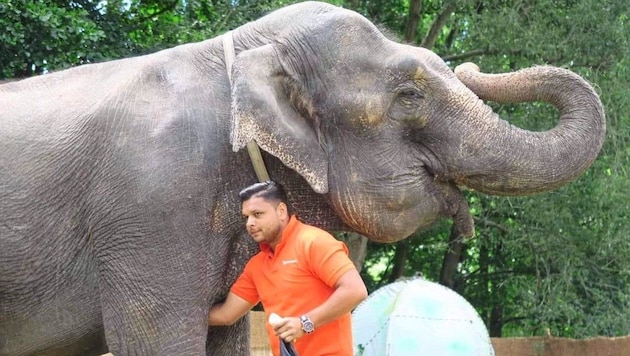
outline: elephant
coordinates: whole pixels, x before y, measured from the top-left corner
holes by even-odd
[[[369,21],[357,13],[325,3],[305,2],[284,7],[213,39],[182,45],[147,55],[85,65],[0,85],[0,355],[146,354],[151,355],[249,355],[247,318],[225,327],[207,327],[207,314],[211,305],[222,300],[245,263],[259,248],[246,234],[237,191],[259,180],[245,145],[259,146],[267,175],[285,186],[292,206],[303,221],[333,231],[354,231],[380,243],[396,242],[449,217],[464,237],[474,235],[473,221],[461,189],[472,189],[491,195],[525,195],[554,190],[581,175],[597,158],[605,136],[605,117],[600,98],[588,82],[570,70],[549,66],[537,66],[503,74],[484,74],[473,64],[463,64],[453,70],[434,52],[388,39]],[[514,102],[544,101],[558,107],[559,123],[547,132],[533,132],[512,126],[495,114],[485,101]]]

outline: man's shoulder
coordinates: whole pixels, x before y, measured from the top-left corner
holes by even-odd
[[[329,232],[318,227],[299,221],[299,227],[297,231],[297,234],[300,240],[305,241],[309,241],[317,239],[335,239]]]
[[[300,227],[297,231],[296,236],[296,246],[303,251],[329,251],[340,248],[343,243],[337,239],[329,232],[315,226],[304,223],[301,223]]]

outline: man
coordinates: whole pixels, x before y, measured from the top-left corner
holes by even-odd
[[[243,189],[239,195],[248,233],[260,246],[260,252],[248,262],[223,303],[212,306],[209,316],[209,325],[231,325],[245,314],[260,301],[268,318],[272,312],[283,318],[272,326],[267,322],[267,331],[274,355],[279,355],[279,337],[286,342],[292,342],[299,356],[336,355],[353,355],[350,311],[367,297],[366,288],[358,272],[349,258],[347,246],[322,230],[301,222],[290,212],[285,192],[281,185],[272,181],[265,181]]]

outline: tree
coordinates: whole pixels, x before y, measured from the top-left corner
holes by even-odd
[[[271,10],[284,5],[282,0],[256,1],[248,0],[220,2],[209,0],[186,1],[182,0],[157,0],[151,1],[125,0],[94,1],[90,0],[8,0],[0,5],[0,24],[5,30],[0,36],[0,78],[21,78],[84,64],[143,54],[185,43],[211,38],[237,26],[260,17]]]
[[[60,6],[51,0],[37,1],[31,0],[0,2],[0,25],[4,29],[0,36],[0,78],[25,77],[43,73],[47,68],[51,70],[65,67],[69,64],[81,64],[84,60],[92,55],[91,48],[106,35],[90,19],[86,10],[79,7]]]

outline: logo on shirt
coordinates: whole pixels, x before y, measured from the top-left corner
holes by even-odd
[[[289,260],[284,260],[282,261],[283,265],[292,264],[296,264],[298,262],[297,259],[293,259]]]

